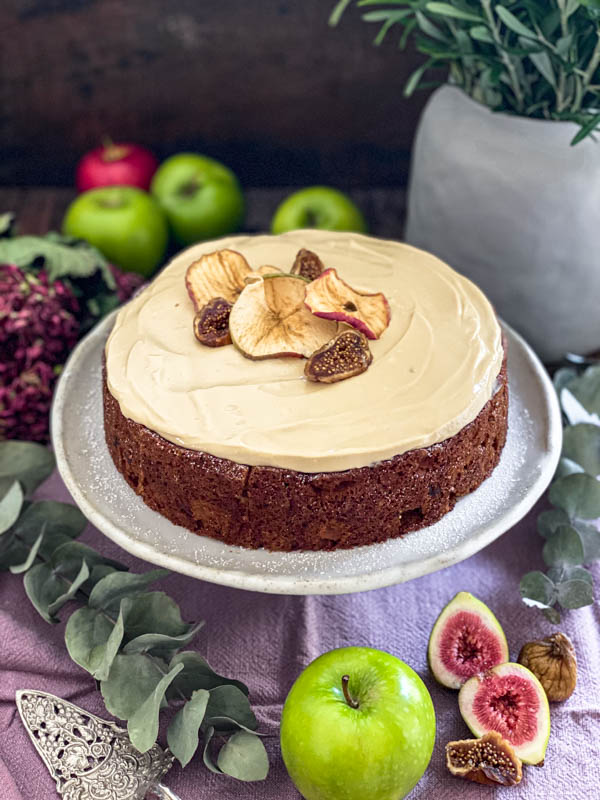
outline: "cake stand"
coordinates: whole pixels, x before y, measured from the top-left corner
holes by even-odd
[[[507,441],[497,469],[476,491],[460,500],[454,509],[435,524],[395,540],[348,550],[278,553],[232,546],[186,531],[147,507],[115,468],[104,441],[101,381],[103,348],[114,321],[114,313],[92,330],[75,348],[58,383],[51,418],[53,444],[60,473],[73,498],[91,523],[125,550],[147,561],[195,578],[242,589],[279,594],[339,594],[368,590],[407,581],[452,565],[476,553],[518,522],[531,508],[552,479],[560,454],[562,437],[560,409],[551,381],[530,347],[508,325],[502,324],[508,340],[509,422]]]

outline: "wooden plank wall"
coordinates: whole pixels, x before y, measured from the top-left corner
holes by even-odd
[[[9,184],[69,185],[76,158],[105,135],[139,141],[153,147],[161,157],[187,147],[206,152],[231,164],[246,185],[295,185],[319,181],[345,186],[398,185],[406,181],[409,152],[418,115],[425,99],[423,93],[406,102],[401,87],[422,57],[412,52],[397,51],[398,29],[379,49],[371,46],[376,28],[361,21],[358,8],[349,9],[337,29],[328,28],[327,19],[335,0],[55,0],[1,0],[0,5],[0,183]]]

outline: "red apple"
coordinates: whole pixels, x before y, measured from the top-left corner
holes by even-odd
[[[114,143],[110,141],[84,155],[77,166],[76,175],[76,184],[79,192],[83,192],[93,188],[112,185],[125,185],[137,187],[144,190],[148,190],[153,176],[159,163],[155,156],[147,149],[139,145],[131,143]]]

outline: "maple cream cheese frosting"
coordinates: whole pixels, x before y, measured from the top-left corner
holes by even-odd
[[[339,471],[364,466],[448,439],[473,420],[491,397],[504,358],[500,327],[489,301],[475,285],[430,254],[406,245],[355,234],[306,230],[275,236],[239,236],[198,244],[178,255],[143,292],[121,309],[106,346],[107,383],[124,416],[151,429],[173,443],[248,465],[267,465],[310,473]],[[192,323],[195,312],[184,283],[187,266],[203,254],[225,247],[240,251],[253,269],[268,264],[289,271],[300,247],[316,251],[326,267],[335,267],[341,278],[357,289],[384,293],[391,307],[391,323],[380,339],[369,342],[374,361],[364,374],[332,384],[311,383],[303,377],[304,359],[284,357],[252,362],[231,346],[208,348],[195,340]]]

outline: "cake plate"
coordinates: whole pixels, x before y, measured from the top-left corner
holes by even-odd
[[[509,422],[507,441],[499,464],[491,476],[476,491],[458,501],[454,509],[435,524],[395,540],[348,550],[279,553],[234,547],[187,531],[147,507],[115,468],[104,441],[101,381],[103,348],[114,321],[114,313],[92,330],[75,348],[58,383],[51,418],[53,443],[59,472],[75,501],[93,525],[123,548],[141,559],[196,578],[242,589],[281,594],[339,594],[369,590],[407,581],[452,565],[476,553],[518,522],[531,508],[552,479],[560,454],[562,437],[560,410],[551,380],[528,344],[506,324],[502,324],[508,340]]]

